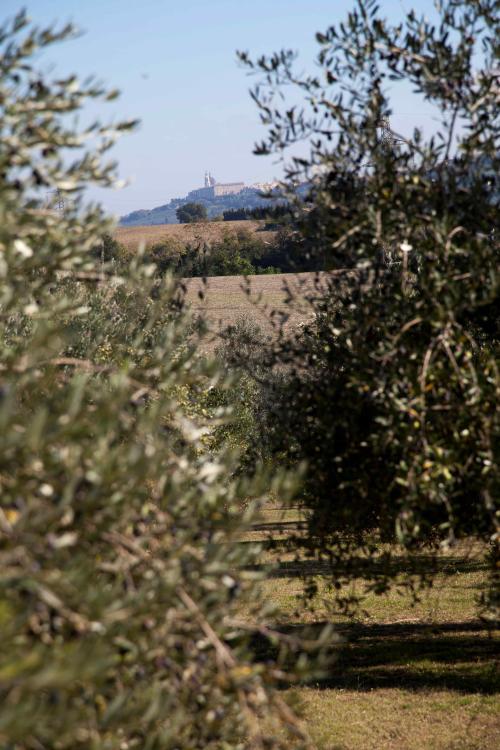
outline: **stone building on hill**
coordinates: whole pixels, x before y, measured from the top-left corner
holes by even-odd
[[[190,200],[205,199],[209,199],[222,196],[236,195],[244,190],[246,186],[243,182],[225,183],[218,183],[213,177],[210,172],[205,172],[204,187],[190,191],[187,197]]]
[[[214,194],[213,192],[214,197],[239,194],[241,192],[245,189],[245,184],[241,182],[237,182],[235,183],[217,183],[213,186]]]

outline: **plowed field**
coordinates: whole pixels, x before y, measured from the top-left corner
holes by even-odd
[[[276,335],[276,327],[282,323],[287,328],[297,326],[311,318],[312,310],[308,300],[325,288],[328,274],[300,273],[296,274],[255,275],[244,278],[240,276],[211,277],[204,281],[200,278],[184,279],[187,289],[187,299],[195,313],[204,314],[212,333],[215,338],[219,330],[242,319],[254,322],[269,336]]]

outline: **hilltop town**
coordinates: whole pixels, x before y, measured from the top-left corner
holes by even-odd
[[[171,199],[169,203],[161,205],[149,210],[140,210],[134,211],[120,218],[120,225],[127,226],[168,224],[177,224],[176,210],[180,206],[193,200],[205,205],[209,219],[221,215],[225,210],[241,208],[256,208],[269,204],[269,198],[264,197],[277,188],[278,182],[260,182],[247,185],[242,181],[227,183],[217,182],[210,172],[205,172],[204,183],[203,187],[193,189],[185,197]]]

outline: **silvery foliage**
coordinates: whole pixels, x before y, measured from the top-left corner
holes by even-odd
[[[197,416],[196,395],[225,380],[217,370],[197,359],[189,321],[177,303],[171,281],[153,281],[152,269],[138,259],[117,279],[93,252],[109,225],[98,206],[86,206],[83,195],[87,184],[110,186],[115,183],[115,167],[102,159],[119,134],[129,130],[133,123],[77,129],[74,118],[86,102],[114,99],[99,83],[70,78],[50,80],[32,65],[40,51],[75,34],[71,26],[58,31],[34,29],[22,13],[0,30],[0,623],[0,744],[5,748],[38,750],[52,748],[254,748],[289,747],[288,733],[293,731],[294,747],[308,746],[306,734],[274,686],[311,669],[305,652],[295,670],[293,654],[302,647],[292,638],[281,644],[276,661],[255,662],[247,639],[270,614],[259,593],[259,580],[244,567],[256,560],[257,546],[238,543],[270,489],[287,495],[290,478],[233,478],[238,457],[222,448],[216,453],[209,451],[211,429],[226,419],[224,411],[203,419]],[[47,191],[61,191],[47,208]],[[67,208],[61,213],[55,204],[62,195]]]

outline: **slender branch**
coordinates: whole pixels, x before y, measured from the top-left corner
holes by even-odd
[[[460,103],[457,103],[454,109],[449,133],[447,145],[445,153],[445,161],[449,160],[448,159],[452,143],[457,118],[460,107]]]

